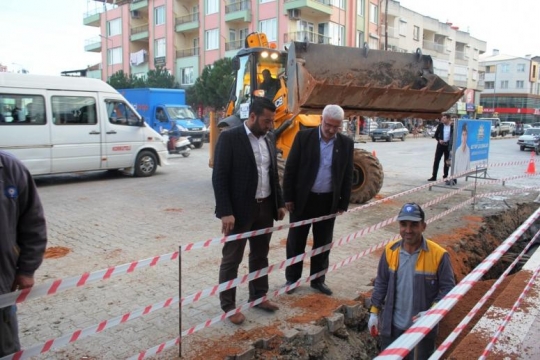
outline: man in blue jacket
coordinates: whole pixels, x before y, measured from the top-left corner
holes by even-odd
[[[29,172],[23,164],[12,156],[0,150],[0,295],[32,287],[34,283],[33,275],[42,262],[47,242],[46,224],[43,210],[35,184]],[[0,358],[20,350],[16,312],[16,306],[0,307]]]
[[[436,243],[423,237],[426,226],[424,212],[418,204],[410,203],[403,206],[398,216],[401,239],[390,243],[386,246],[379,263],[377,275],[371,301],[370,317],[368,326],[373,336],[380,331],[383,350],[400,336],[420,317],[430,308],[452,290],[455,285],[455,279],[448,252]],[[435,351],[435,339],[437,332],[437,326],[415,347],[418,354],[410,353],[407,358],[414,359],[426,359]]]

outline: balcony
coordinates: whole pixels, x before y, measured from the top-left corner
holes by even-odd
[[[148,24],[144,24],[146,25],[143,25],[131,28],[130,36],[130,40],[133,41],[142,41],[147,42],[149,38]]]
[[[243,1],[231,2],[225,6],[225,21],[232,23],[240,23],[251,22],[252,15],[251,14],[251,1],[241,0]]]
[[[245,41],[245,39],[240,39],[242,40],[238,40],[227,42],[225,44],[225,51],[237,50],[242,49]]]
[[[315,43],[324,44],[330,44],[331,37],[326,36],[314,32],[306,31],[299,31],[295,32],[284,33],[284,42],[287,43],[292,41],[303,42]]]
[[[454,85],[460,87],[464,87],[465,89],[468,85],[466,80],[454,80]]]
[[[199,12],[195,12],[190,14],[178,17],[175,20],[175,31],[179,33],[186,32],[193,32],[199,30]]]
[[[398,39],[399,37],[398,29],[394,28],[395,27],[388,26],[387,29],[389,38],[394,38]],[[380,33],[381,37],[384,37],[385,31],[385,27],[383,24],[380,28]]]
[[[441,44],[431,41],[424,40],[423,43],[423,48],[425,49],[434,51],[438,53],[445,54],[446,54],[445,47],[443,44]]]
[[[456,51],[455,54],[455,63],[461,65],[467,65],[469,61],[468,59],[469,59],[465,52],[461,51]]]
[[[387,2],[388,6],[388,10],[387,12],[390,17],[390,15],[395,16],[399,16],[400,14],[400,6],[399,2],[391,1],[389,1]],[[383,13],[384,15],[384,12]]]
[[[289,15],[289,19],[292,20],[300,17],[303,10],[308,15],[316,17],[324,17],[326,18],[333,14],[333,9],[330,0],[285,0],[284,7]],[[296,16],[291,16],[294,12]],[[291,10],[300,10],[296,12]]]
[[[130,11],[146,9],[148,8],[148,0],[132,0],[131,4],[130,5]]]
[[[194,47],[196,48],[192,48],[177,50],[176,53],[176,58],[182,58],[194,56],[198,56],[199,54],[200,48],[198,47]]]
[[[90,52],[101,52],[101,46],[102,40],[100,36],[95,36],[97,37],[90,38],[85,40],[85,48],[84,46],[85,51]]]
[[[100,27],[101,21],[100,22],[101,13],[104,11],[103,8],[98,8],[100,9],[95,9],[91,11],[84,13],[83,18],[83,24],[87,26],[89,26]]]

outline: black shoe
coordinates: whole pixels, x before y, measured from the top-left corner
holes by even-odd
[[[427,181],[434,181],[438,180],[434,177],[430,177],[432,178],[427,179]]]
[[[292,288],[292,289],[286,291],[286,293],[290,295],[291,294],[293,294],[296,290],[296,288]],[[285,285],[285,286],[289,286],[295,283],[296,282],[291,281],[287,281]]]
[[[311,287],[318,290],[322,293],[328,295],[332,295],[333,293],[331,289],[323,282],[319,282],[315,283],[311,283]]]

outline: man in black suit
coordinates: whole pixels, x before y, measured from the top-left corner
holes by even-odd
[[[254,98],[249,110],[249,117],[243,124],[221,133],[216,146],[212,179],[216,203],[215,213],[222,223],[222,234],[228,235],[241,233],[273,226],[273,220],[282,220],[285,215],[285,208],[278,176],[275,140],[271,131],[273,125],[276,107],[271,101],[265,98]],[[226,242],[223,248],[219,276],[219,284],[238,277],[238,267],[242,260],[247,238],[239,240]],[[268,266],[268,257],[271,234],[264,234],[258,236],[250,237],[249,272],[253,272]],[[268,290],[268,277],[264,276],[249,282],[249,300],[253,301],[265,295]],[[227,312],[236,308],[236,287],[220,293],[221,310]],[[269,301],[264,301],[256,307],[271,312],[279,309],[277,305]],[[240,311],[229,318],[232,323],[239,325],[246,319]]]
[[[327,105],[323,110],[322,121],[319,127],[301,131],[296,135],[286,163],[284,175],[283,188],[286,208],[290,213],[290,223],[336,213],[340,214],[347,210],[351,193],[354,144],[350,138],[341,134],[344,112],[342,108],[336,105]],[[288,259],[304,253],[311,224],[290,229],[287,237],[286,254]],[[313,249],[329,244],[332,242],[335,218],[313,223]],[[329,250],[311,258],[311,275],[327,269],[329,264]],[[300,279],[302,273],[303,261],[286,267],[286,285],[290,285]],[[316,289],[325,294],[331,295],[332,291],[325,283],[325,275],[311,281],[311,287]],[[288,290],[289,295],[294,291]]]
[[[436,181],[440,161],[444,154],[443,180],[448,177],[449,168],[448,161],[450,153],[450,147],[449,145],[452,139],[453,133],[453,126],[451,123],[451,116],[448,114],[443,114],[441,118],[441,123],[437,126],[434,137],[437,142],[437,144],[433,166],[432,177],[426,181]]]

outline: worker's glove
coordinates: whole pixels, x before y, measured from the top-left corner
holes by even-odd
[[[425,315],[428,312],[426,311],[422,311],[417,314],[417,315],[412,317],[412,321],[415,322]]]
[[[371,313],[368,322],[368,329],[369,329],[372,336],[374,337],[378,336],[378,328],[379,324],[378,315],[373,313]]]

